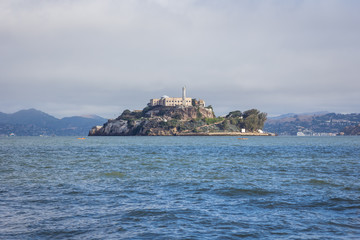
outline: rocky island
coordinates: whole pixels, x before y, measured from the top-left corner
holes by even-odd
[[[267,114],[255,109],[248,110],[244,112],[238,111],[230,112],[226,117],[216,117],[211,106],[205,107],[205,102],[202,100],[198,100],[186,97],[186,89],[183,88],[182,98],[171,98],[165,95],[159,99],[151,99],[149,105],[142,110],[134,110],[136,111],[125,110],[120,116],[115,119],[111,119],[102,126],[93,127],[89,132],[89,136],[183,136],[249,136],[253,135],[258,136],[268,136],[273,134],[261,132],[266,120]]]

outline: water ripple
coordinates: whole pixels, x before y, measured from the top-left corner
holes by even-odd
[[[235,137],[94,137],[82,142],[70,137],[39,138],[33,137],[17,137],[13,138],[0,138],[0,239],[239,239],[356,239],[360,234],[359,218],[360,202],[360,138],[352,137],[316,138],[258,137],[239,142]]]

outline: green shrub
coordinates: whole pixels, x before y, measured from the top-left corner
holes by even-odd
[[[208,125],[223,121],[225,119],[221,117],[216,117],[218,118],[205,118],[205,123]]]

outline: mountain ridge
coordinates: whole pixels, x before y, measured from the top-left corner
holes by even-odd
[[[316,112],[312,112],[296,113],[290,113],[282,114],[278,116],[268,117],[268,119],[281,119],[291,117],[293,117],[298,115],[303,116],[301,115],[308,116],[313,116],[324,115],[329,113],[331,112],[325,111],[320,111]]]
[[[356,135],[356,129],[350,132],[350,126],[358,126],[360,123],[360,114],[355,113],[347,114],[334,113],[316,112],[318,113],[296,114],[285,114],[281,116],[274,118],[269,118],[264,126],[264,130],[273,132],[279,135],[295,135],[318,136],[343,134],[346,135]]]
[[[88,130],[92,127],[96,125],[104,123],[107,119],[101,117],[93,114],[93,118],[85,117],[78,116],[66,117],[59,119],[46,113],[36,109],[31,108],[29,109],[20,110],[14,113],[9,114],[0,112],[0,135],[8,135],[12,133],[16,135],[23,136],[54,135],[64,136],[73,135],[87,135]]]

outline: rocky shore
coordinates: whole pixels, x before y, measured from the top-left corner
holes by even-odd
[[[234,132],[209,132],[207,133],[180,133],[176,135],[179,136],[275,136],[275,134],[273,133],[262,133],[250,132],[246,133]]]

